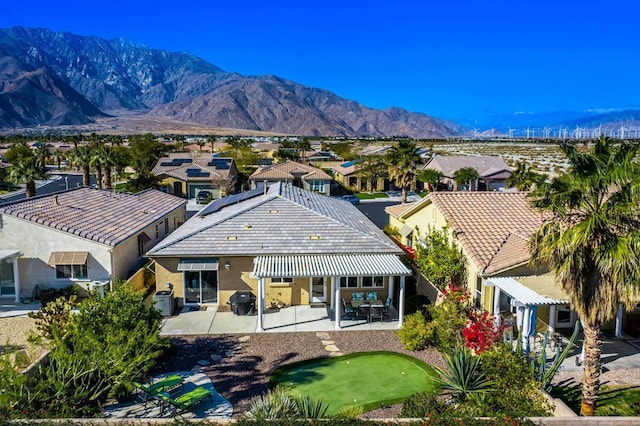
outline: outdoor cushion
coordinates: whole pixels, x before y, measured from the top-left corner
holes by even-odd
[[[360,292],[356,293],[353,293],[352,296],[352,300],[354,300],[359,301],[364,300],[364,294]]]
[[[145,401],[151,397],[155,396],[162,392],[167,392],[180,386],[182,386],[184,379],[180,376],[175,374],[173,375],[167,376],[159,380],[148,385],[143,385],[137,382],[131,383],[144,394],[142,394],[142,400]]]
[[[366,300],[377,300],[377,292],[373,291],[374,292],[367,292],[366,295]]]
[[[158,396],[160,400],[172,406],[180,411],[185,411],[191,409],[206,398],[212,398],[212,393],[209,389],[199,386],[192,390],[180,395],[175,398],[171,398],[165,394],[159,394]]]

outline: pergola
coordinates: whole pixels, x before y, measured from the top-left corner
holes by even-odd
[[[372,275],[389,276],[389,295],[393,295],[393,281],[391,277],[400,276],[399,304],[398,309],[398,327],[402,327],[404,308],[404,291],[405,277],[413,272],[403,264],[397,255],[391,254],[367,254],[341,255],[333,254],[331,255],[273,255],[257,256],[254,260],[254,268],[251,275],[258,279],[258,288],[257,305],[258,309],[257,330],[264,331],[263,315],[265,310],[266,278],[283,277],[331,277],[331,292],[334,296],[331,300],[331,309],[335,312],[335,329],[341,329],[340,320],[340,307],[335,303],[341,299],[341,286],[336,284],[339,278],[346,276],[367,276]]]

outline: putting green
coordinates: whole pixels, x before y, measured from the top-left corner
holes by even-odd
[[[363,352],[338,357],[309,360],[278,368],[271,377],[269,384],[270,388],[278,386],[286,388],[292,395],[299,396],[307,395],[329,404],[328,414],[333,414],[348,406],[362,405],[366,410],[374,409],[382,405],[399,403],[414,393],[436,389],[433,378],[438,376],[428,364],[409,356],[392,352]]]

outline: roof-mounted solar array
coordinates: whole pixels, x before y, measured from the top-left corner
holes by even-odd
[[[186,169],[187,178],[188,177],[208,177],[210,176],[210,172],[195,168],[190,168],[192,169]]]
[[[202,210],[199,214],[199,216],[205,216],[216,212],[226,207],[255,197],[263,194],[265,190],[261,187],[245,192],[228,196],[214,201]]]
[[[161,162],[160,164],[161,166],[170,167],[170,166],[175,167],[180,166],[184,164],[192,163],[193,160],[190,158],[175,158],[170,161]]]
[[[211,158],[213,159],[206,164],[209,166],[211,166],[219,170],[226,170],[230,169],[232,159],[218,158]]]

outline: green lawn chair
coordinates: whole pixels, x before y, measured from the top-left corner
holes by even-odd
[[[207,398],[212,399],[213,395],[211,391],[205,387],[199,386],[174,398],[169,397],[167,394],[163,393],[158,394],[157,397],[163,404],[160,412],[164,412],[164,409],[170,406],[174,409],[174,415],[191,409]]]
[[[175,374],[173,375],[167,376],[159,380],[148,385],[144,385],[137,382],[131,382],[139,391],[140,400],[146,403],[148,400],[152,399],[161,393],[167,393],[183,386],[184,380],[181,376]]]

